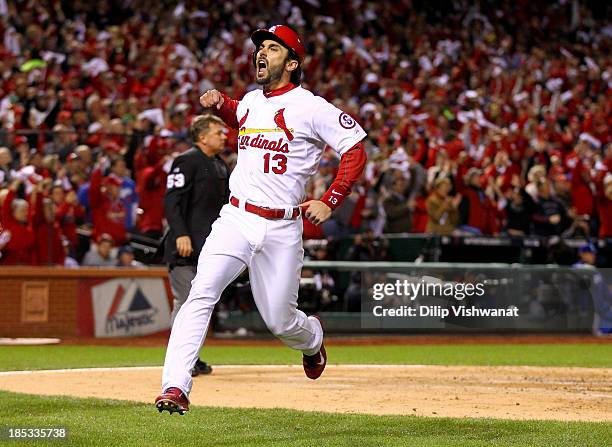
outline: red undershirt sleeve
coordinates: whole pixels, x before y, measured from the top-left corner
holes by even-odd
[[[332,210],[337,208],[350,193],[353,185],[360,177],[363,171],[367,161],[367,156],[362,142],[359,142],[342,155],[338,172],[335,179],[332,184],[320,200],[330,207]]]
[[[228,127],[238,130],[239,124],[237,118],[237,110],[239,102],[238,100],[231,99],[230,97],[222,93],[222,96],[224,101],[221,107],[218,110],[215,106],[213,109],[214,113],[222,119]]]

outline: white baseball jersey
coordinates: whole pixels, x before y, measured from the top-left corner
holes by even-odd
[[[237,119],[239,123],[238,152],[237,164],[231,175],[229,183],[231,193],[236,197],[261,206],[274,207],[296,206],[304,200],[307,181],[316,171],[324,148],[328,145],[341,155],[363,139],[367,135],[354,119],[325,100],[298,86],[280,95],[267,97],[259,89],[247,93],[239,103],[237,109]]]
[[[247,267],[254,301],[267,327],[288,346],[310,356],[319,352],[323,342],[323,329],[319,321],[298,309],[298,294],[303,257],[301,219],[268,219],[226,203],[214,224],[199,257],[198,268],[187,300],[177,313],[166,353],[161,389],[176,387],[188,396],[193,383],[189,371],[194,365],[206,334],[213,309],[225,288]],[[279,95],[266,97],[261,90],[249,92],[237,105],[236,115],[239,125],[238,156],[237,164],[230,178],[230,193],[242,201],[247,200],[256,205],[277,208],[295,207],[303,201],[306,183],[315,172],[326,144],[342,155],[367,135],[352,118],[324,100],[301,88],[297,87]]]

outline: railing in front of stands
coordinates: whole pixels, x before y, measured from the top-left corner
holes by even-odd
[[[583,266],[567,267],[552,265],[533,265],[498,263],[446,263],[319,261],[305,261],[299,295],[299,306],[308,314],[322,314],[329,332],[344,333],[485,332],[591,332],[599,320],[594,318],[598,310],[612,306],[612,270],[588,268]],[[244,277],[234,296],[230,295],[223,305],[230,310],[228,319],[220,319],[220,327],[227,331],[246,330],[265,333],[266,329],[250,297],[248,282]]]
[[[385,254],[384,260],[398,262],[468,262],[472,263],[485,262],[539,264],[555,264],[568,265],[578,260],[577,249],[589,242],[584,239],[567,239],[556,236],[549,237],[529,236],[523,237],[456,236],[438,236],[429,234],[400,233],[402,234],[386,234],[374,239],[362,239],[362,245],[377,244],[375,252],[380,254],[383,250]],[[329,242],[320,240],[308,240],[304,242],[307,253],[323,248],[328,250],[328,259],[339,260],[351,260],[351,248],[356,240],[353,235]],[[612,238],[598,240],[594,239],[589,241],[598,249],[598,267],[612,267]],[[380,250],[380,244],[384,244],[386,249]]]

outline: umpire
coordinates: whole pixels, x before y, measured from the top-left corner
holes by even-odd
[[[177,313],[188,297],[192,281],[196,274],[198,258],[205,241],[211,231],[211,226],[218,216],[222,207],[229,199],[229,170],[218,154],[223,151],[227,137],[225,125],[221,119],[213,115],[207,114],[198,116],[192,122],[189,132],[193,147],[176,158],[167,177],[167,187],[164,199],[165,214],[169,227],[164,244],[164,261],[169,265],[169,278],[174,300],[171,322],[173,323]],[[212,368],[198,358],[191,372],[192,376],[212,373]]]

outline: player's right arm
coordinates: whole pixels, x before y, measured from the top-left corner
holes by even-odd
[[[217,90],[213,89],[205,92],[200,98],[200,104],[205,108],[213,108],[213,112],[223,120],[226,125],[238,131],[239,125],[236,112],[238,107],[239,101],[233,99]]]
[[[103,195],[101,190],[102,184],[102,163],[98,163],[92,172],[88,193],[89,197],[89,203],[92,210],[97,207],[101,206],[103,201]]]
[[[176,246],[178,254],[183,257],[190,256],[193,250],[188,227],[184,213],[186,206],[182,205],[188,201],[189,194],[193,186],[194,175],[191,164],[183,157],[178,157],[173,163],[167,178],[166,192],[164,198],[164,210],[167,221],[170,227],[176,236]]]

